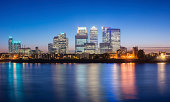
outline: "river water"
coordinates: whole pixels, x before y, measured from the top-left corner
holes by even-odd
[[[161,63],[153,64],[136,64],[132,63],[112,64],[92,64],[94,63],[86,64],[43,64],[37,63],[39,64],[23,63],[0,63],[0,102],[161,102],[170,101],[170,64]]]

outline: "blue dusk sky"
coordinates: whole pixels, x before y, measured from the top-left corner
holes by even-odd
[[[78,26],[84,26],[88,28],[88,35],[89,33],[90,27],[95,26],[98,28],[99,34],[99,44],[102,40],[102,36],[101,27],[103,26],[121,29],[121,46],[132,47],[132,46],[147,47],[170,47],[170,0],[0,0],[0,52],[8,52],[8,36],[13,36],[14,40],[19,40],[27,47],[33,48],[37,45],[42,51],[47,51],[48,42],[49,43],[53,41],[53,37],[58,35],[61,32],[65,32],[69,40],[69,49],[74,51],[75,39],[76,31]]]

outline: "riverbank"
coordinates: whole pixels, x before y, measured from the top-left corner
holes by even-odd
[[[18,59],[20,60],[0,60],[0,62],[5,62],[20,63],[159,63],[161,62],[170,63],[170,60],[163,61],[155,60],[145,60],[133,59],[129,60],[121,59],[92,59],[94,60],[90,59],[58,59],[52,60],[38,59],[34,59],[24,60]]]

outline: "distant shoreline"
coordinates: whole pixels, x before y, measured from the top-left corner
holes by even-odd
[[[86,59],[57,59],[53,60],[37,59],[32,59],[28,60],[0,60],[0,62],[5,62],[20,63],[162,63],[162,62],[166,63],[170,63],[170,60],[165,61],[151,60],[143,60],[135,59],[131,60],[117,59],[94,59],[96,60],[92,59],[94,60]]]

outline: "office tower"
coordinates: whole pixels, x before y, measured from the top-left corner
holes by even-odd
[[[35,47],[35,51],[38,55],[39,49],[38,47]]]
[[[85,47],[84,51],[85,53],[94,54],[96,53],[96,44],[94,43],[85,43],[85,45],[84,43]]]
[[[53,52],[60,54],[64,54],[68,53],[68,38],[66,37],[66,33],[62,33],[58,35],[59,36],[54,37],[53,42],[53,48],[55,51]]]
[[[120,49],[120,29],[116,29],[108,27],[102,27],[102,36],[103,38],[102,39],[103,43],[110,43],[110,46],[112,50],[112,52],[115,52]]]
[[[48,53],[53,53],[53,43],[49,43],[48,46]]]
[[[88,42],[87,28],[85,27],[78,27],[77,34],[75,37],[75,53],[79,54],[84,53],[85,44],[84,46],[84,44]]]
[[[21,48],[21,41],[13,41],[13,53],[19,53],[19,49]]]
[[[10,53],[14,52],[13,51],[13,40],[12,36],[9,36],[8,45],[9,54]]]
[[[109,31],[111,34],[111,41],[112,51],[115,52],[120,49],[120,29],[109,29]]]
[[[13,41],[13,40],[12,36],[9,36],[8,45],[9,54],[10,53],[19,53],[19,49],[21,48],[21,41]]]
[[[94,48],[96,48],[95,51],[96,49],[95,53],[99,52],[98,51],[98,31],[96,27],[94,25],[90,30],[90,43],[95,43],[96,47]]]
[[[107,33],[109,28],[111,27],[102,27],[102,42],[105,43],[110,43],[110,35],[111,34]]]

